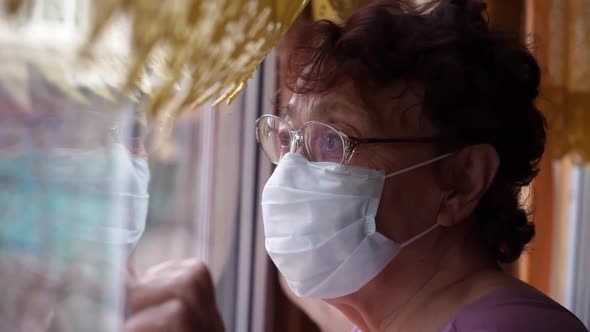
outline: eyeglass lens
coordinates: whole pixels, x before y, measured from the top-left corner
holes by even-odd
[[[300,129],[303,141],[300,145],[303,145],[303,152],[308,160],[315,162],[329,162],[342,163],[344,154],[344,140],[339,132],[327,125],[317,122],[308,122]],[[283,120],[277,117],[271,116],[264,116],[258,122],[256,130],[258,140],[264,152],[273,163],[277,164],[284,155],[289,152],[298,152],[292,151],[292,146],[297,146],[297,144],[292,144],[294,137],[291,127]]]

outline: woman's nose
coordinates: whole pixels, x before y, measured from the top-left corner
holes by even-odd
[[[305,158],[309,158],[304,147],[303,138],[301,134],[297,133],[295,133],[291,142],[290,151],[290,152],[299,154],[305,157]]]

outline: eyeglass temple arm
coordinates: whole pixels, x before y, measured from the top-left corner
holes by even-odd
[[[354,138],[350,137],[356,144],[377,143],[431,143],[439,141],[445,138],[435,137],[419,137],[397,138],[368,138],[362,139],[358,138]]]

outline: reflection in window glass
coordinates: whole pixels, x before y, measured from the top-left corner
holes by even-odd
[[[241,130],[243,114],[240,108],[241,102],[237,101],[229,108],[204,109],[184,114],[176,123],[174,134],[160,144],[156,151],[150,157],[150,167],[152,176],[150,186],[150,204],[145,232],[132,257],[133,265],[139,275],[154,265],[166,261],[188,258],[198,258],[206,262],[212,273],[216,286],[219,305],[227,327],[232,325],[235,302],[231,300],[235,288],[238,220],[240,190],[239,185]]]

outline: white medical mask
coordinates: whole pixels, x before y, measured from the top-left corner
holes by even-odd
[[[375,219],[385,179],[432,163],[451,155],[447,154],[388,175],[383,171],[324,162],[310,162],[302,156],[294,153],[288,153],[282,159],[267,183],[262,194],[262,207],[266,250],[296,296],[327,299],[344,296],[356,292],[384,269],[387,264],[398,255],[401,249],[432,231],[439,224],[435,225],[402,244],[398,244],[376,231]]]

